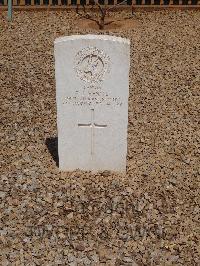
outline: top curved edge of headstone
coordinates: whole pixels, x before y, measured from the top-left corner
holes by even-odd
[[[130,40],[125,38],[115,36],[107,35],[100,35],[86,34],[84,35],[73,35],[69,36],[61,37],[55,39],[54,44],[56,44],[68,41],[79,40],[97,40],[103,40],[107,41],[107,40],[111,41],[115,41],[127,44],[129,45],[130,44]]]

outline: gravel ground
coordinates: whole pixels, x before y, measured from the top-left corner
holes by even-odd
[[[137,13],[134,18],[137,22],[135,28],[106,33],[131,38],[131,61],[129,115],[127,171],[126,175],[119,175],[105,171],[96,175],[86,172],[60,173],[57,166],[56,112],[53,41],[58,36],[89,32],[75,29],[77,21],[73,12],[15,12],[13,22],[9,24],[6,20],[6,13],[2,14],[0,20],[0,47],[1,129],[1,153],[0,210],[1,219],[0,223],[1,265],[53,265],[131,265],[200,265],[198,250],[199,226],[199,156],[200,152],[198,123],[199,119],[200,51],[200,12],[165,12]],[[126,13],[115,14],[116,17],[125,17]]]

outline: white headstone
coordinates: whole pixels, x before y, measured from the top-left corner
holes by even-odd
[[[126,171],[127,137],[128,111],[129,79],[130,53],[130,44],[129,40],[119,37],[103,35],[78,35],[58,38],[55,41],[55,62],[57,99],[58,141],[59,167],[61,171],[69,171],[77,169],[85,170],[98,171],[109,170],[122,172]]]

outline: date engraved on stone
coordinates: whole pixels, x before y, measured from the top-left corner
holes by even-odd
[[[103,51],[95,47],[87,47],[78,52],[76,56],[75,57],[75,70],[78,77],[82,80],[88,83],[97,83],[103,81],[106,73],[109,73],[110,69],[110,59],[108,55]]]

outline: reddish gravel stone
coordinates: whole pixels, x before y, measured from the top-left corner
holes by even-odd
[[[74,12],[57,12],[14,12],[14,20],[9,24],[6,19],[7,12],[2,13],[0,19],[0,46],[1,130],[1,152],[0,211],[1,215],[0,228],[0,240],[2,259],[2,265],[148,265],[199,265],[198,247],[199,233],[199,153],[199,109],[200,57],[199,48],[200,16],[198,12],[165,12],[135,13],[135,28],[118,29],[104,33],[131,38],[131,60],[127,168],[127,175],[118,175],[108,172],[93,174],[85,172],[60,173],[57,166],[56,111],[53,42],[58,36],[91,32],[99,33],[93,30],[76,29],[77,17]],[[128,16],[124,11],[113,15],[117,18]]]

